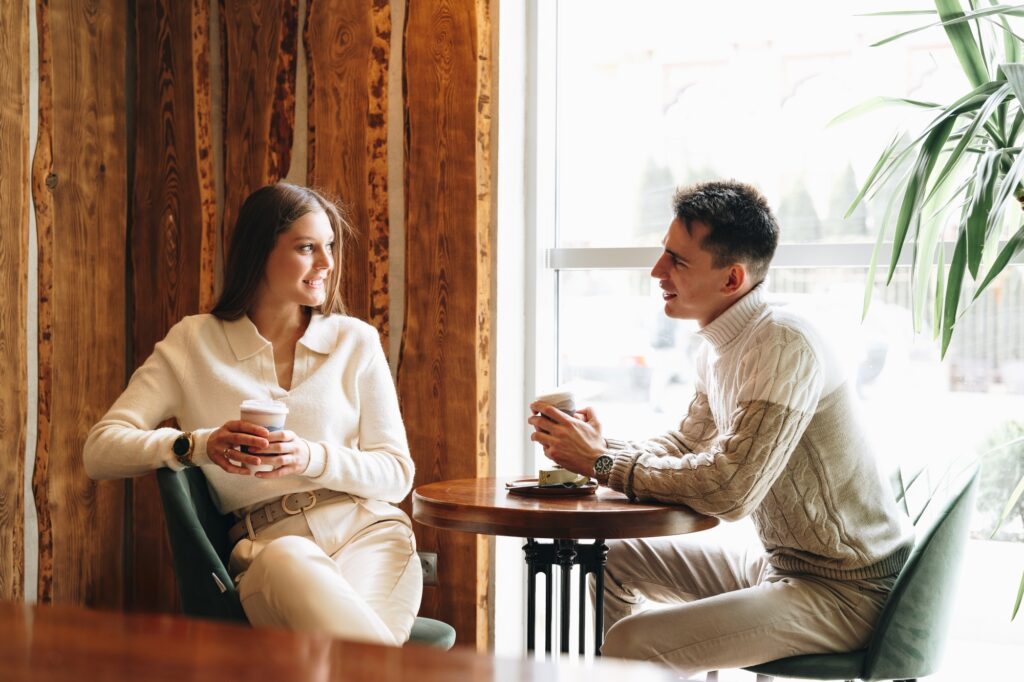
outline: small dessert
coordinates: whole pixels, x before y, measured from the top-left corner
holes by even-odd
[[[542,487],[552,487],[556,486],[571,487],[579,487],[588,484],[590,481],[589,477],[575,473],[560,467],[556,467],[549,469],[540,469],[538,476],[538,485]]]

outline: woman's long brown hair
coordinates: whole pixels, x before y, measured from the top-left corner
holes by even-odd
[[[312,310],[323,314],[344,313],[345,309],[340,293],[340,257],[343,238],[352,231],[340,205],[312,189],[287,183],[275,183],[261,188],[250,194],[241,207],[229,247],[224,274],[224,286],[219,299],[211,312],[218,318],[232,320],[242,317],[251,307],[264,274],[267,260],[280,234],[286,232],[295,221],[307,214],[320,211],[327,215],[334,235],[333,255],[334,265],[326,283],[326,295],[324,303]]]

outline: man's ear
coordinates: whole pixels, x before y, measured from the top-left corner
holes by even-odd
[[[734,263],[727,268],[727,279],[722,289],[722,293],[728,295],[734,294],[743,290],[748,281],[749,275],[744,264],[740,263]]]

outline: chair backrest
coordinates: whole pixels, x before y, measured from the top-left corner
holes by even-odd
[[[967,538],[978,480],[978,466],[974,463],[961,472],[946,471],[937,484],[928,483],[927,505],[911,515],[917,530],[916,544],[897,580],[877,624],[866,654],[862,678],[868,680],[921,678],[933,673],[940,663],[948,630],[957,578]],[[905,491],[901,481],[897,496],[907,510]]]
[[[173,556],[173,560],[183,611],[186,615],[247,622],[234,584],[225,567],[231,550],[227,533],[233,521],[232,517],[220,513],[214,504],[203,472],[197,467],[178,472],[165,468],[158,470],[156,475],[163,505]]]

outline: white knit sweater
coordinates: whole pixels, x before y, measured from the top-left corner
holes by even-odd
[[[226,322],[207,314],[187,317],[173,327],[131,379],[126,389],[88,436],[84,453],[86,473],[95,479],[138,476],[161,467],[181,468],[171,451],[178,430],[156,427],[173,416],[183,430],[194,432],[194,461],[202,467],[219,509],[225,513],[292,492],[322,488],[344,491],[356,497],[400,502],[411,489],[414,469],[392,379],[375,329],[357,319],[339,315],[312,317],[304,335],[296,345],[292,389],[286,390],[278,386],[272,344],[263,338],[248,317]],[[208,436],[225,422],[239,418],[239,403],[246,399],[276,399],[290,407],[285,426],[310,444],[311,459],[304,473],[274,480],[227,473],[209,461],[206,450]]]
[[[871,578],[895,574],[906,560],[913,543],[913,529],[895,503],[891,488],[881,475],[856,410],[855,399],[843,375],[841,364],[808,322],[782,307],[766,303],[762,286],[756,288],[699,332],[706,342],[698,359],[697,392],[678,431],[644,442],[607,441],[615,464],[608,484],[634,498],[684,504],[699,512],[733,521],[751,514],[771,564],[779,569],[837,578]]]

